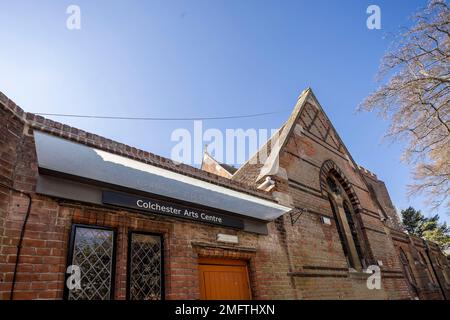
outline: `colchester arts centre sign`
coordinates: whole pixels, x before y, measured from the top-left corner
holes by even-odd
[[[174,217],[180,218],[211,224],[236,228],[243,229],[244,225],[242,220],[203,210],[194,208],[187,206],[175,204],[164,201],[152,199],[115,192],[109,191],[103,191],[102,196],[102,203],[105,204],[118,206],[126,208]]]

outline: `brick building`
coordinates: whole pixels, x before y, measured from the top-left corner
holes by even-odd
[[[174,163],[170,160],[24,111],[0,93],[0,299],[209,299],[213,298],[270,299],[450,299],[450,271],[448,261],[436,245],[408,235],[403,231],[384,183],[372,173],[356,164],[310,89],[301,94],[290,117],[278,132],[254,157],[238,169],[221,164],[205,153],[202,169]],[[370,290],[367,285],[368,274],[363,271],[374,264],[381,269],[381,288]]]

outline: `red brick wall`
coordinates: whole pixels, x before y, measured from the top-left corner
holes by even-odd
[[[56,199],[35,195],[24,238],[14,295],[14,299],[61,299],[63,295],[68,243],[72,224],[85,224],[113,228],[117,231],[115,291],[115,299],[125,299],[126,294],[128,231],[142,231],[163,234],[165,253],[165,286],[167,299],[199,299],[199,288],[197,268],[197,260],[199,256],[231,258],[248,260],[253,295],[254,299],[292,299],[292,289],[287,275],[289,271],[286,267],[286,257],[278,241],[275,231],[268,237],[221,228],[180,221],[167,220],[160,217],[149,217],[126,211],[114,211],[67,202],[58,203]],[[25,203],[22,197],[14,196],[11,203],[12,207],[7,217],[8,231],[7,236],[9,240],[2,247],[2,251],[6,256],[7,260],[3,267],[9,266],[10,272],[15,260],[15,248],[24,214],[22,207]],[[216,239],[217,233],[232,233],[239,236],[240,242],[238,251],[228,247],[222,248],[217,246]],[[2,287],[2,299],[7,299],[10,287],[11,276],[7,276]],[[249,248],[249,252],[242,251],[242,247]],[[274,229],[274,223],[269,228]]]

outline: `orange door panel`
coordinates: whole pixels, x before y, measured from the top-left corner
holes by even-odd
[[[244,261],[203,259],[199,261],[200,291],[200,298],[203,300],[247,300],[251,299],[246,263]]]

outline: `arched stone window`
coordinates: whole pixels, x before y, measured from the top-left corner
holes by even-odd
[[[450,287],[450,267],[448,266],[446,266],[442,268],[442,272],[446,283],[448,287],[449,285]]]
[[[436,265],[441,271],[447,286],[450,286],[450,266],[445,262],[438,257],[435,258],[436,262]]]
[[[414,297],[418,297],[419,296],[417,286],[417,284],[408,259],[405,253],[401,247],[399,250],[399,255],[402,266],[403,272],[407,280],[409,289]]]
[[[347,200],[343,202],[343,205],[344,211],[346,215],[347,221],[349,225],[351,233],[357,252],[359,258],[364,268],[365,266],[366,268],[363,255],[361,245],[358,234],[358,227],[357,223],[354,218],[354,213],[349,204]]]
[[[348,249],[347,248],[346,239],[340,226],[338,215],[335,202],[332,199],[330,195],[329,197],[330,205],[331,207],[334,219],[336,221],[336,225],[342,249],[349,265],[350,266],[352,266],[351,260],[349,257]]]
[[[367,266],[361,246],[360,231],[360,226],[355,218],[355,214],[352,208],[349,196],[340,182],[334,173],[330,172],[326,179],[328,196],[335,220],[343,250],[348,262],[349,266],[357,270],[361,270]]]
[[[429,283],[436,284],[436,282],[432,274],[432,272],[428,263],[428,261],[421,251],[419,251],[419,261],[422,266],[426,271],[427,276],[429,280]]]

